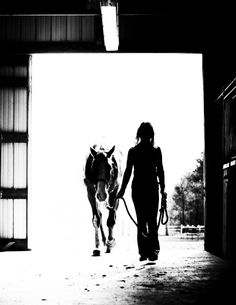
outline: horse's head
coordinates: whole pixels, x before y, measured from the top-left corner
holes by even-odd
[[[93,175],[95,179],[96,185],[96,193],[95,195],[97,200],[101,202],[107,200],[108,198],[108,191],[109,183],[111,178],[112,170],[112,159],[111,157],[115,149],[114,145],[113,148],[107,152],[106,151],[102,149],[98,151],[92,148],[90,148],[91,153],[93,157],[92,167]]]

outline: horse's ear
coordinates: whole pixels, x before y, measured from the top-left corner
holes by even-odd
[[[90,146],[90,151],[93,157],[95,157],[97,153],[95,149],[91,147]]]
[[[115,147],[114,145],[111,150],[107,152],[107,156],[109,159],[114,152],[115,148]]]

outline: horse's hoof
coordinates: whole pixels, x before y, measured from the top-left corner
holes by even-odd
[[[91,256],[100,256],[100,250],[96,249],[93,251],[93,255]]]
[[[112,239],[107,241],[107,246],[111,248],[113,248],[115,246],[116,242],[115,238]]]
[[[107,244],[107,248],[106,253],[110,253],[112,248],[116,245],[116,242],[114,238],[112,240],[108,240],[106,246]]]

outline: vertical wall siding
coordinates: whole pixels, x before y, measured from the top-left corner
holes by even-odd
[[[22,245],[27,248],[27,189],[28,185],[27,178],[28,132],[28,123],[29,73],[29,56],[11,56],[4,58],[0,58],[0,131],[1,135],[0,148],[0,192],[1,196],[0,201],[0,243],[4,245],[4,239],[23,240]],[[11,25],[5,32],[11,34],[9,40],[16,41],[24,37],[30,37],[33,32],[21,32],[22,18],[15,18],[16,23]],[[1,34],[3,33],[3,29],[1,29]]]
[[[25,89],[15,89],[14,104],[14,131],[17,132],[27,132],[27,90]]]
[[[13,159],[14,165],[14,188],[26,188],[27,186],[27,144],[25,143],[14,143],[14,161]]]
[[[67,24],[66,26],[67,30],[66,37],[67,41],[71,42],[76,41],[80,41],[82,36],[82,19],[77,17],[73,17],[67,18]],[[91,27],[93,27],[93,22],[91,22]]]
[[[0,89],[0,130],[5,131],[13,131],[13,125],[14,127],[13,118],[13,110],[14,106],[13,97],[13,90],[7,89]]]
[[[12,188],[14,185],[14,159],[13,150],[14,144],[12,143],[2,143],[1,146],[1,187],[4,188]]]
[[[26,143],[2,143],[1,146],[1,188],[26,188],[27,185],[26,178],[27,147]]]
[[[225,162],[230,161],[232,157],[236,158],[236,128],[235,124],[236,110],[236,96],[235,94],[234,98],[226,100],[225,104],[224,113],[224,128],[223,132],[224,142],[224,149],[223,154],[224,152],[224,158]]]
[[[11,199],[0,199],[0,238],[13,238],[14,234],[13,223],[13,200]]]
[[[29,16],[26,18],[21,18],[21,40],[24,41],[33,41],[35,40],[36,30],[36,26],[35,17],[31,17]]]
[[[232,260],[236,257],[235,232],[235,222],[236,206],[235,208],[236,196],[235,186],[236,184],[236,127],[235,123],[236,111],[236,78],[229,84],[229,86],[221,93],[221,98],[218,102],[222,103],[223,107],[222,116],[222,122],[223,156],[223,251],[224,257],[228,258]]]
[[[91,42],[95,41],[95,20],[96,16],[5,16],[0,18],[0,41],[8,42],[17,42],[21,41],[26,42],[56,42],[60,41],[81,42]]]
[[[67,22],[66,17],[52,17],[51,19],[52,29],[51,27],[52,37],[52,41],[65,41],[67,40],[66,33],[67,35],[67,30],[66,25],[67,27]]]
[[[20,200],[6,199],[0,199],[0,238],[11,239],[15,238],[16,239],[25,239],[26,237],[26,223],[25,219],[26,211],[26,200],[18,199]]]
[[[27,132],[27,90],[23,88],[15,88],[13,89],[5,88],[0,90],[0,128],[2,131],[9,132],[15,131],[16,132]]]
[[[27,78],[28,76],[28,68],[25,66],[16,66],[14,69],[14,77],[17,78]]]
[[[36,34],[33,40],[34,41],[51,41],[51,17],[46,17],[45,16],[41,17],[35,18],[35,22]],[[25,29],[26,32],[27,28],[27,26]]]
[[[81,33],[82,39],[82,41],[93,41],[95,36],[94,23],[94,18],[93,20],[86,18],[82,18],[81,23],[82,21],[81,29],[82,29]]]
[[[26,78],[28,76],[27,67],[23,66],[14,66],[11,64],[6,63],[6,64],[0,66],[0,77],[9,79],[16,78]]]
[[[14,238],[17,239],[25,239],[26,237],[26,212],[27,214],[26,207],[26,200],[20,199],[16,200],[14,200],[14,221],[13,219],[14,225],[14,232],[13,230]]]

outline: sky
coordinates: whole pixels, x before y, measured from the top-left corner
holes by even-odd
[[[69,195],[81,197],[85,196],[82,184],[83,176],[83,165],[90,146],[96,143],[103,142],[109,148],[116,144],[116,149],[122,151],[125,162],[128,149],[135,144],[135,138],[137,129],[142,122],[149,121],[153,125],[155,133],[155,145],[161,147],[166,178],[166,190],[170,198],[176,184],[180,181],[181,177],[195,168],[197,159],[204,150],[203,82],[202,75],[202,54],[120,53],[82,53],[78,54],[33,54],[32,67],[32,156],[31,168],[34,194],[39,194],[35,196],[39,202],[42,189],[49,194],[54,190],[54,195],[47,195],[48,201],[66,202]],[[55,207],[51,204],[52,214]]]

